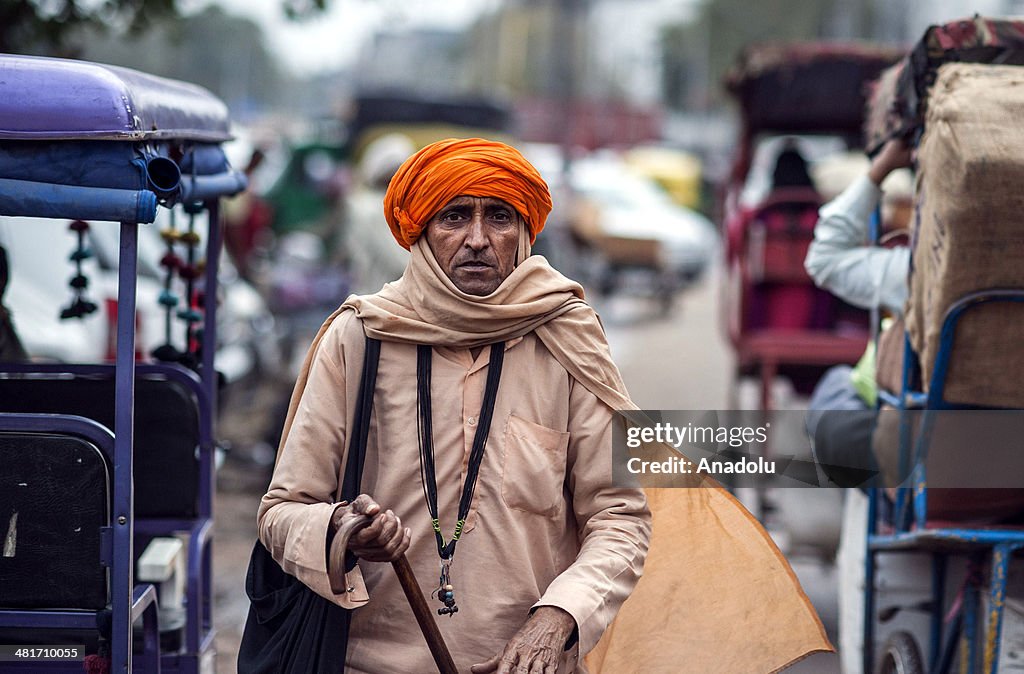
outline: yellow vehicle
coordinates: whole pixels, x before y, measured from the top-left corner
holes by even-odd
[[[624,160],[631,170],[656,182],[672,199],[678,205],[693,209],[699,209],[702,201],[701,187],[702,173],[701,161],[694,155],[685,151],[662,147],[635,147],[624,154]]]

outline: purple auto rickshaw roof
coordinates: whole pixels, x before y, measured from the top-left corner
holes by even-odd
[[[231,138],[228,111],[224,103],[204,88],[192,84],[146,74],[126,68],[65,59],[0,54],[0,139],[51,140],[96,139],[135,141],[169,138],[219,143]]]

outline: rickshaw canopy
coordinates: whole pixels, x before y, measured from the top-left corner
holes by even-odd
[[[866,96],[863,85],[876,78],[882,70],[896,61],[902,53],[898,50],[875,45],[855,43],[804,42],[800,43],[764,43],[751,45],[744,49],[726,76],[725,86],[739,104],[745,131],[751,135],[762,132],[859,134],[863,125]]]
[[[0,54],[0,215],[119,221],[136,223],[153,222],[158,201],[166,205],[195,202],[237,193],[247,185],[243,174],[233,171],[218,143],[231,139],[227,107],[202,87],[117,67],[63,59]]]
[[[231,138],[227,107],[208,91],[196,85],[151,75],[125,68],[73,60],[28,56],[4,55],[0,58],[0,139],[56,140],[93,139],[136,141],[169,138],[221,143]]]

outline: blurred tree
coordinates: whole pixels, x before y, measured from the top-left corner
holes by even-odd
[[[68,40],[77,30],[90,27],[101,29],[112,27],[137,34],[159,20],[179,16],[179,0],[105,0],[101,2],[86,0],[3,0],[0,4],[0,52],[13,53],[42,52],[73,56],[77,48]]]
[[[209,89],[223,99],[236,114],[279,103],[287,96],[283,90],[284,78],[276,61],[267,48],[261,28],[250,19],[229,14],[217,5],[211,5],[199,12],[157,25],[144,33],[129,36],[121,40],[103,40],[94,35],[82,35],[80,57],[89,60],[125,66],[162,76],[193,82]]]
[[[782,40],[805,40],[837,36],[834,25],[842,5],[841,0],[760,0],[754,3],[747,0],[704,0],[695,21],[666,26],[662,33],[663,85],[666,104],[678,109],[706,109],[721,104],[724,94],[721,84],[725,73],[743,47],[749,43]]]
[[[163,20],[180,18],[182,11],[182,0],[0,0],[0,53],[42,53],[64,56],[77,56],[81,45],[74,39],[81,29],[108,30],[138,35]],[[331,0],[279,0],[287,17],[296,20],[312,17],[326,9]]]
[[[281,0],[284,11],[290,19],[301,19],[313,16],[326,9],[330,0]]]

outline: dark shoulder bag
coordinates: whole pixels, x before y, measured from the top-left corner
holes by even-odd
[[[239,650],[237,666],[239,674],[339,674],[344,672],[351,612],[321,597],[296,578],[284,571],[258,539],[251,556],[246,578],[246,592],[251,602]],[[341,495],[342,500],[351,501],[358,495],[365,457],[380,346],[380,341],[367,337],[359,394],[355,411],[355,431],[351,436]]]

